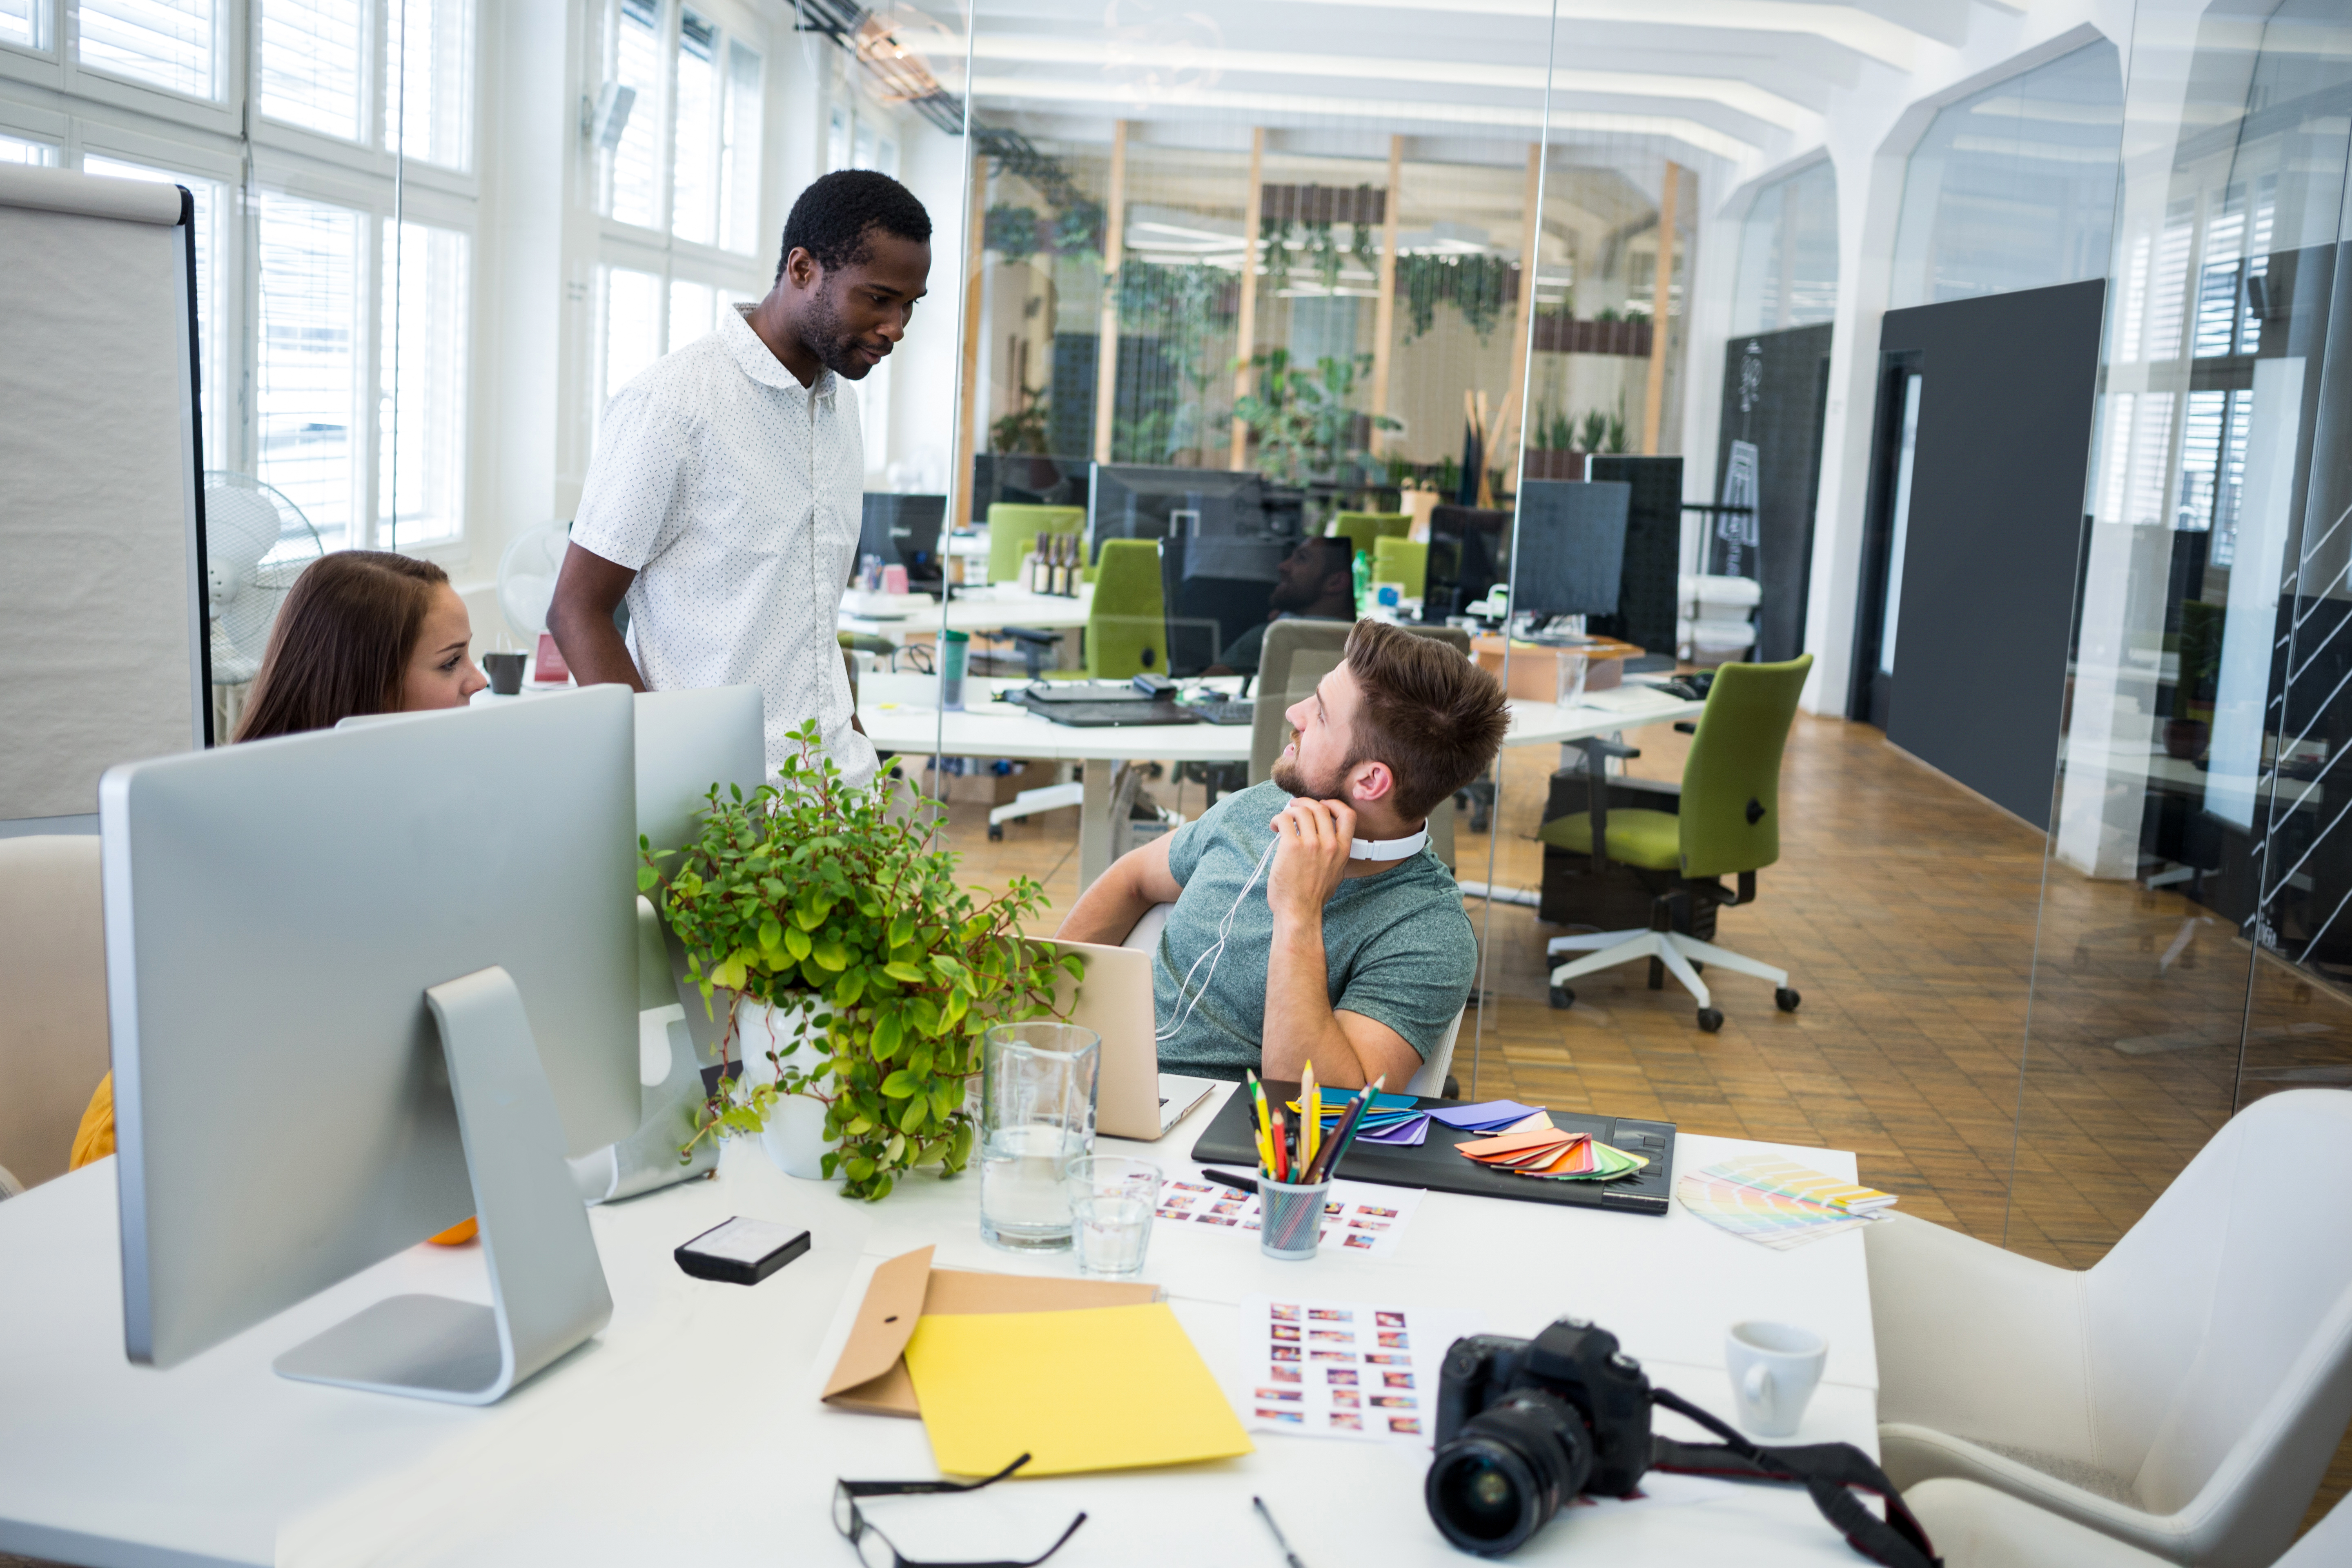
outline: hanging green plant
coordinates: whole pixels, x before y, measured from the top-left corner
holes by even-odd
[[[1290,268],[1289,242],[1291,221],[1287,218],[1280,217],[1271,220],[1261,237],[1261,261],[1267,280],[1278,289],[1288,282]]]
[[[1306,224],[1306,249],[1318,278],[1327,291],[1336,290],[1343,265],[1342,257],[1336,241],[1333,224],[1327,222]]]
[[[1489,335],[1502,317],[1513,266],[1500,258],[1481,254],[1465,256],[1407,254],[1397,257],[1397,277],[1407,305],[1409,321],[1404,341],[1410,342],[1432,329],[1439,302],[1453,303],[1482,341]]]
[[[1066,256],[1091,255],[1100,258],[1105,216],[1103,206],[1092,201],[1085,201],[1059,211],[1053,234],[1055,249]]]
[[[1378,247],[1375,239],[1378,226],[1360,220],[1352,225],[1351,256],[1365,270],[1378,276]],[[1367,214],[1370,211],[1375,196],[1374,187],[1368,184],[1359,185],[1359,203],[1357,210],[1360,214]]]
[[[1041,249],[1041,220],[1034,208],[1003,202],[991,206],[984,216],[985,247],[997,252],[1004,262],[1016,265],[1027,260]]]

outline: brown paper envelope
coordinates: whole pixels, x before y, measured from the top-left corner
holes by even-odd
[[[929,1267],[934,1248],[924,1247],[877,1266],[822,1400],[845,1410],[919,1418],[919,1405],[901,1355],[919,1316],[1061,1310],[1150,1303],[1161,1299],[1159,1288],[1150,1284],[1014,1276]]]

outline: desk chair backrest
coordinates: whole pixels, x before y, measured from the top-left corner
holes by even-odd
[[[110,1066],[98,836],[94,835],[0,837],[0,1165],[26,1187],[65,1174],[81,1111]]]
[[[1085,508],[995,503],[988,508],[987,520],[990,533],[989,580],[992,583],[1012,582],[1019,578],[1022,562],[1039,532],[1083,532],[1087,524]]]
[[[1296,619],[1271,623],[1263,642],[1257,678],[1253,688],[1254,708],[1249,779],[1252,784],[1265,781],[1291,736],[1285,714],[1288,708],[1313,691],[1323,677],[1340,665],[1352,623]],[[1440,803],[1428,820],[1433,847],[1448,868],[1454,867],[1454,814],[1451,799]],[[1470,635],[1461,628],[1407,625],[1407,632],[1445,642],[1467,659],[1471,651]]]
[[[1377,540],[1373,548],[1371,579],[1374,583],[1391,582],[1400,584],[1406,598],[1420,599],[1424,595],[1429,545],[1425,542],[1399,538],[1381,537]]]
[[[1780,850],[1778,784],[1785,742],[1812,658],[1808,655],[1777,664],[1728,664],[1718,668],[1685,765],[1679,811],[1682,876],[1704,879],[1752,871],[1777,861]]]
[[[1412,520],[1409,513],[1340,512],[1332,517],[1328,529],[1329,535],[1349,539],[1351,550],[1370,554],[1375,549],[1377,541],[1383,537],[1402,539],[1409,532]]]
[[[1087,628],[1085,663],[1090,679],[1128,680],[1139,673],[1166,673],[1169,666],[1167,628],[1158,543],[1152,540],[1111,540],[1102,542]]]

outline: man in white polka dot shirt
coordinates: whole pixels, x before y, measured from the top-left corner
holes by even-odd
[[[550,631],[579,683],[621,682],[640,690],[756,683],[764,692],[767,763],[772,773],[791,752],[788,732],[815,716],[828,752],[853,783],[872,779],[877,755],[857,725],[835,634],[836,616],[859,542],[865,463],[856,399],[839,393],[839,377],[861,381],[903,336],[929,277],[930,221],[919,202],[898,182],[873,171],[838,171],[804,190],[788,217],[776,283],[758,305],[724,311],[717,332],[667,354],[623,387],[607,406],[550,611]],[[625,596],[631,620],[625,642],[613,614]]]

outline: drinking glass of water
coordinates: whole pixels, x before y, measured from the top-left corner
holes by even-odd
[[[1082,1276],[1130,1279],[1141,1274],[1161,1184],[1161,1170],[1150,1162],[1121,1156],[1090,1155],[1072,1160],[1068,1180],[1076,1259]]]
[[[1093,1150],[1100,1044],[1095,1032],[1074,1025],[1047,1021],[995,1026],[983,1037],[980,1233],[985,1242],[1011,1251],[1065,1251],[1072,1246],[1072,1212],[1067,1181],[1071,1163]]]

